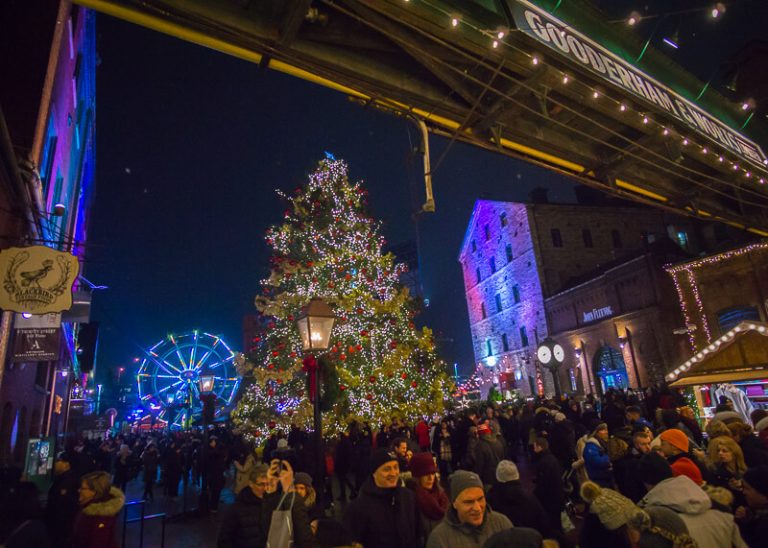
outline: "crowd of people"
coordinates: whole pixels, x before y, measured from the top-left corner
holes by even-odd
[[[338,439],[326,440],[319,460],[311,436],[296,426],[288,432],[274,432],[261,447],[250,446],[247,436],[228,429],[166,433],[123,434],[106,440],[80,440],[57,457],[53,484],[43,511],[35,486],[22,480],[18,470],[4,467],[0,495],[0,539],[5,546],[110,547],[114,543],[117,516],[124,505],[126,487],[130,481],[142,481],[145,501],[160,495],[172,500],[191,486],[200,493],[199,510],[216,514],[227,477],[236,497],[219,518],[218,547],[285,546],[289,537],[295,547],[415,547],[576,546],[741,548],[763,546],[768,538],[768,412],[759,409],[746,418],[724,397],[711,420],[700,422],[679,392],[610,391],[602,398],[533,400],[482,406],[408,424],[397,418],[376,428],[364,422],[353,422]]]

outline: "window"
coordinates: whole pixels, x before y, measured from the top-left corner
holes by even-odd
[[[478,283],[478,285],[481,281],[481,276],[479,267],[477,267],[476,270],[476,283]]]
[[[491,339],[486,339],[487,355],[488,356],[492,356],[493,352],[492,351],[492,344]]]
[[[487,316],[485,304],[483,303],[481,303],[481,313],[482,319],[486,319]]]
[[[515,303],[519,303],[521,299],[520,296],[520,289],[518,284],[515,284],[512,289],[513,293],[514,304]]]
[[[502,345],[503,349],[505,352],[509,350],[507,334],[506,333],[501,335]]]
[[[613,246],[613,248],[617,249],[622,247],[622,243],[621,236],[618,230],[614,229],[611,231],[611,235]]]
[[[490,230],[488,225],[486,225],[484,229],[485,239],[486,241],[490,239]]]
[[[489,264],[491,272],[491,273],[495,273],[496,271],[496,267],[495,258],[493,257],[489,260]]]
[[[497,293],[495,296],[495,301],[497,313],[502,311],[502,306],[501,295]]]
[[[46,146],[44,147],[40,173],[42,180],[44,197],[47,196],[48,189],[50,184],[51,177],[56,149],[57,141],[56,129],[53,123],[53,116],[51,116],[48,128]]]
[[[472,243],[472,252],[476,252],[477,248],[476,243],[477,242],[473,240]]]
[[[502,212],[500,216],[500,224],[502,228],[507,226],[507,216],[506,212]]]
[[[582,236],[585,248],[593,248],[593,244],[592,235],[590,230],[586,228],[585,227],[582,231]]]
[[[507,244],[505,248],[507,261],[510,262],[512,261],[513,257],[512,245],[511,244]]]
[[[554,247],[563,247],[563,245],[561,233],[559,229],[554,227],[551,231],[552,243]]]
[[[529,343],[526,328],[525,326],[521,326],[519,329],[521,341],[521,346],[526,347]]]

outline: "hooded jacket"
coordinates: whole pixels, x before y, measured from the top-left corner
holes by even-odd
[[[353,541],[361,543],[367,548],[408,548],[419,545],[418,540],[420,534],[417,508],[413,492],[405,487],[381,488],[376,485],[370,475],[362,485],[359,495],[346,509],[343,519],[343,524],[349,533]]]
[[[451,506],[448,510],[444,519],[433,531],[429,537],[426,548],[475,548],[483,546],[486,540],[496,533],[514,527],[511,521],[504,515],[493,511],[487,506],[482,524],[478,527],[461,522],[455,509]]]
[[[735,523],[732,515],[712,509],[711,501],[705,492],[686,476],[677,476],[662,481],[652,488],[638,504],[641,507],[665,507],[676,512],[686,525],[690,534],[700,548],[747,548]]]
[[[613,475],[611,469],[611,465],[610,458],[607,451],[596,437],[588,438],[584,447],[583,458],[588,478],[602,487],[613,488]]]
[[[113,486],[109,490],[108,498],[103,501],[91,503],[83,507],[75,518],[73,534],[73,546],[80,548],[118,548],[115,536],[115,528],[117,516],[125,504],[125,496],[121,490]]]

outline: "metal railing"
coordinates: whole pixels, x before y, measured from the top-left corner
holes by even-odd
[[[144,522],[150,520],[161,519],[161,542],[160,547],[164,548],[166,523],[166,513],[159,513],[148,515],[145,514],[145,508],[146,500],[138,500],[125,503],[123,511],[122,548],[126,547],[126,532],[128,524],[139,522],[140,526],[139,537],[139,548],[143,548],[144,544]],[[140,505],[140,516],[128,519],[129,506]]]

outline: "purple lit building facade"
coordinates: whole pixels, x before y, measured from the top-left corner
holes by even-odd
[[[649,243],[673,235],[684,246],[693,245],[693,235],[686,221],[671,217],[660,211],[622,205],[603,206],[532,204],[478,200],[471,216],[459,256],[463,274],[475,363],[486,389],[493,383],[504,389],[518,389],[524,394],[554,394],[555,386],[552,374],[539,365],[534,354],[538,344],[553,333],[545,308],[545,300],[568,286],[577,278],[623,258],[634,256],[646,249]],[[561,385],[566,391],[569,385],[561,379]],[[589,392],[594,388],[581,386]]]
[[[0,89],[3,131],[0,139],[14,154],[3,156],[0,163],[13,176],[8,183],[0,178],[0,201],[19,217],[11,232],[5,231],[0,239],[0,247],[42,245],[73,253],[81,259],[81,274],[95,174],[95,126],[96,48],[95,13],[66,1],[38,0],[32,2],[11,2],[0,5],[0,33],[6,55],[0,56],[0,69],[4,82]],[[34,363],[14,362],[11,350],[14,329],[23,320],[9,311],[3,312],[0,327],[0,462],[23,463],[27,439],[41,437],[61,438],[66,431],[70,412],[76,405],[69,405],[75,382],[85,390],[93,375],[85,375],[78,359],[78,334],[81,324],[87,322],[90,298],[88,287],[79,286],[77,281],[73,297],[74,307],[59,317],[61,331],[59,359]]]

